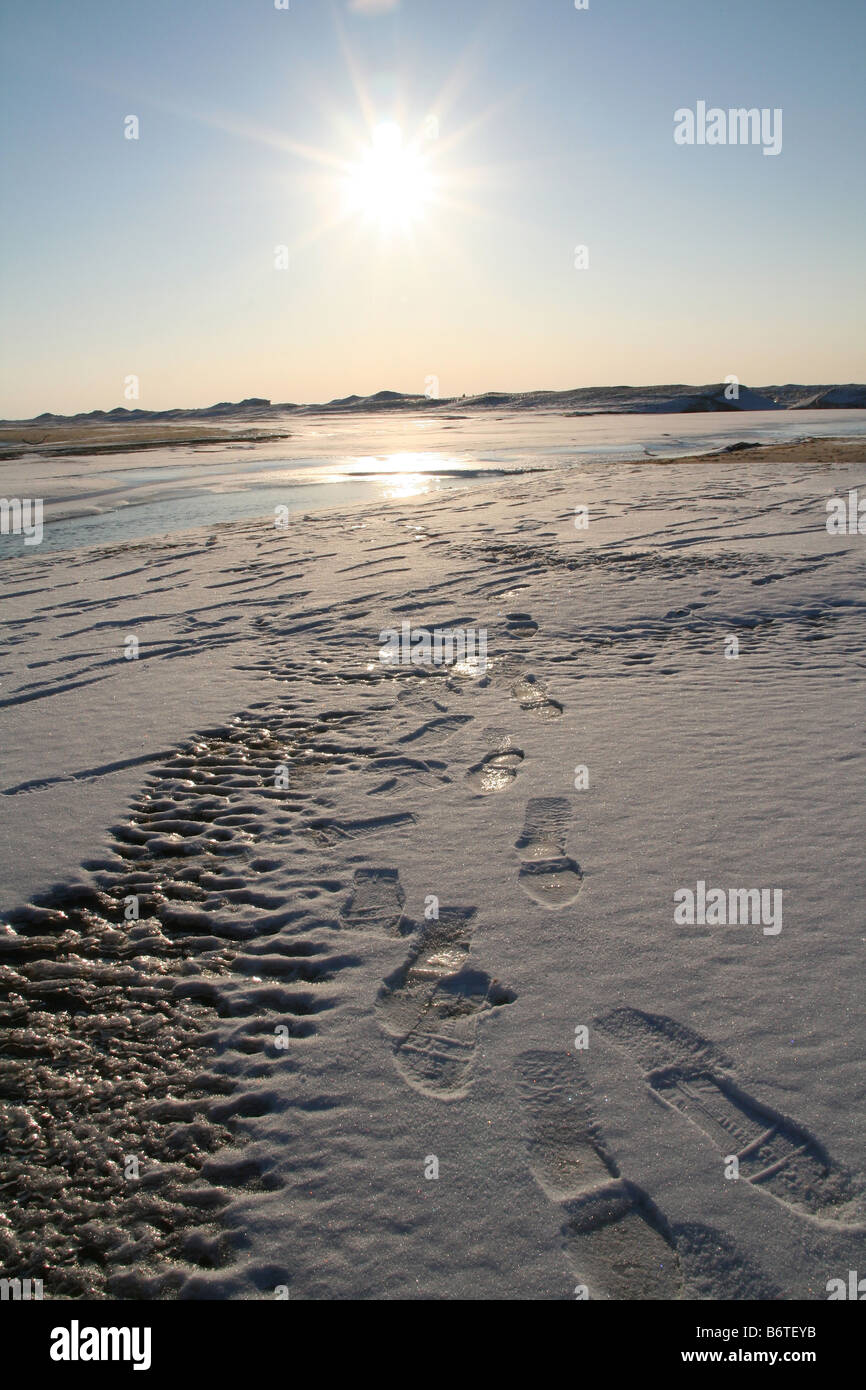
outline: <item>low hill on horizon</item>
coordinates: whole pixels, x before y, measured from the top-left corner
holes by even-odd
[[[424,409],[437,410],[459,407],[460,411],[517,410],[550,410],[578,416],[611,413],[666,414],[797,409],[866,409],[866,384],[784,385],[753,388],[739,384],[736,399],[729,399],[730,389],[724,382],[700,386],[680,385],[588,387],[557,391],[487,392],[473,396],[439,397],[383,390],[367,396],[351,395],[319,404],[273,403],[265,398],[252,397],[236,402],[223,401],[210,406],[157,410],[117,407],[109,411],[97,410],[68,415],[46,412],[30,419],[1,420],[0,424],[35,427],[62,423],[127,424],[137,421],[215,420],[230,418],[264,420],[287,413],[312,414],[377,412]]]

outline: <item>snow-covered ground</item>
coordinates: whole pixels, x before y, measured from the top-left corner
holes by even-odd
[[[0,881],[2,1004],[13,1030],[2,1115],[11,1146],[0,1264],[44,1277],[46,1292],[154,1296],[175,1286],[183,1297],[574,1298],[826,1298],[826,1282],[862,1265],[866,1228],[863,830],[866,536],[827,534],[825,498],[866,490],[866,464],[808,464],[794,449],[785,463],[742,455],[700,463],[579,463],[384,504],[243,522],[100,549],[31,554],[2,562]],[[488,669],[383,664],[379,633],[408,621],[413,628],[486,630]],[[730,926],[677,923],[675,893],[698,886],[781,892],[783,916]]]

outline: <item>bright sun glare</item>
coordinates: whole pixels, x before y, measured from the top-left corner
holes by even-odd
[[[386,122],[374,127],[371,144],[362,157],[349,171],[347,192],[350,209],[387,231],[406,230],[422,215],[431,196],[431,180],[425,160],[416,149],[405,144],[402,131],[396,123]]]

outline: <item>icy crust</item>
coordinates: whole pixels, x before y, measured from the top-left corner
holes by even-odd
[[[302,947],[256,967],[262,988],[238,1006],[228,986],[244,943],[278,929],[267,909],[284,903],[269,864],[255,855],[255,834],[274,764],[286,756],[287,740],[248,717],[186,745],[152,775],[127,820],[114,829],[110,856],[91,865],[94,886],[57,887],[9,916],[0,940],[0,1010],[6,1037],[0,1069],[0,1119],[6,1142],[0,1263],[8,1274],[43,1278],[54,1298],[169,1293],[186,1277],[169,1266],[178,1258],[211,1269],[228,1259],[228,1239],[211,1224],[232,1185],[269,1187],[268,1164],[251,1157],[231,1165],[213,1157],[232,1135],[227,1125],[239,1105],[246,1114],[271,1107],[271,1095],[214,1104],[234,1083],[205,1068],[216,1041],[216,1019],[230,1013],[253,1014],[248,1047],[258,1047],[268,989],[298,1037],[313,1031],[315,1005],[305,992],[286,988],[292,980],[318,980],[326,971]]]

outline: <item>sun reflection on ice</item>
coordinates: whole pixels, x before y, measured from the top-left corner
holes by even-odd
[[[383,496],[390,500],[406,498],[427,494],[430,490],[430,477],[422,474],[408,474],[406,475],[393,475],[395,482],[384,489]]]

